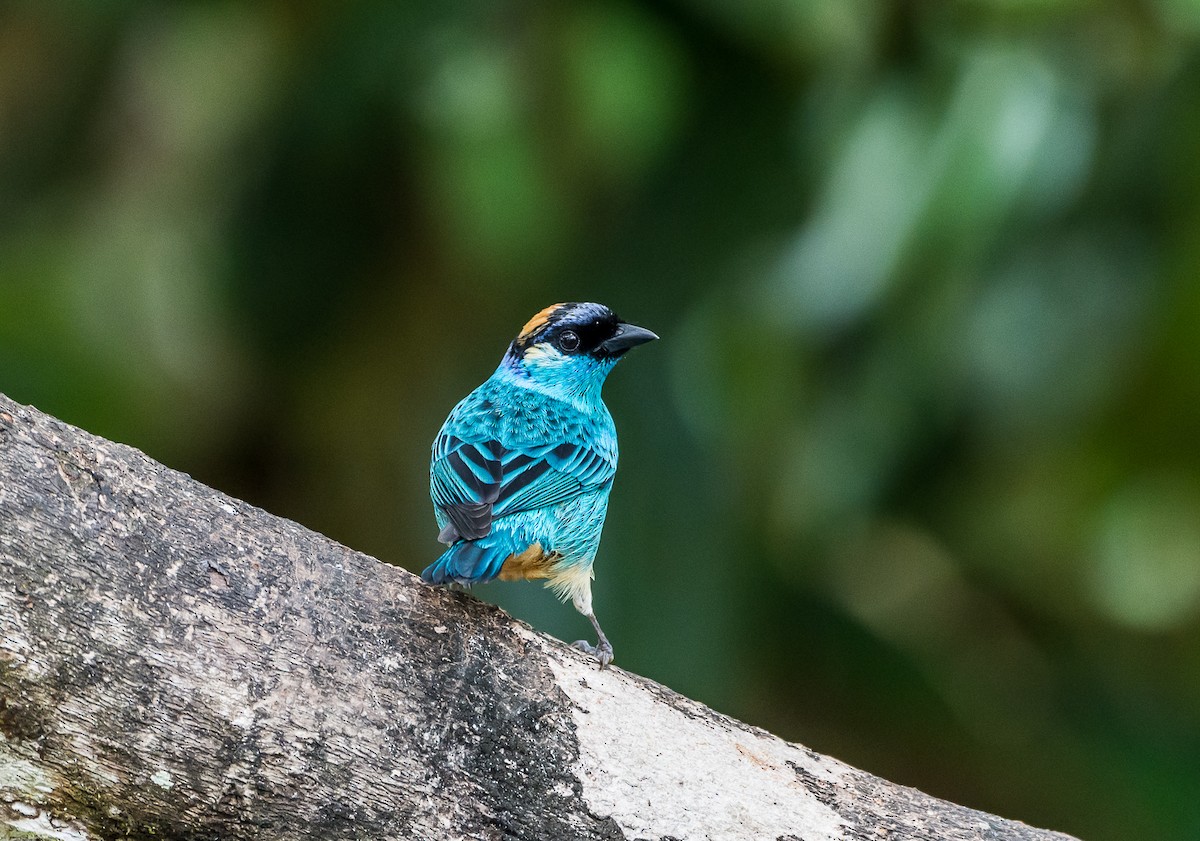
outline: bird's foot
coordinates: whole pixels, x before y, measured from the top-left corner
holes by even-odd
[[[596,658],[601,669],[605,668],[613,662],[614,656],[613,649],[610,643],[606,640],[602,640],[599,645],[594,645],[584,640],[579,640],[572,643],[572,647],[576,648]]]

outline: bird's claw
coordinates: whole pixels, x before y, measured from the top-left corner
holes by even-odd
[[[572,646],[596,658],[599,663],[600,669],[604,669],[613,662],[614,656],[613,649],[610,643],[603,641],[598,645],[594,645],[584,640],[578,640],[571,644]]]

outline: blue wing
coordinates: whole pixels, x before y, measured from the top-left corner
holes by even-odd
[[[438,538],[449,544],[458,539],[476,540],[490,533],[493,520],[504,515],[558,504],[584,492],[601,489],[611,484],[616,468],[615,457],[600,453],[585,444],[572,442],[509,448],[497,441],[466,441],[443,430],[434,443],[431,471],[431,491],[435,505],[445,513],[450,523]]]

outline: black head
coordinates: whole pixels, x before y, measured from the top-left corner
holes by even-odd
[[[509,353],[521,358],[530,348],[539,345],[548,345],[560,353],[568,356],[587,355],[603,360],[615,360],[632,347],[659,338],[649,330],[624,322],[605,305],[594,303],[569,302],[556,304],[542,310],[527,323],[510,347]]]

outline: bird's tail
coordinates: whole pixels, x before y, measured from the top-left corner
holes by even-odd
[[[514,552],[511,537],[494,532],[484,537],[471,541],[460,541],[449,548],[435,561],[422,572],[421,576],[425,581],[435,584],[455,582],[465,584],[490,581],[498,575],[505,561]]]

